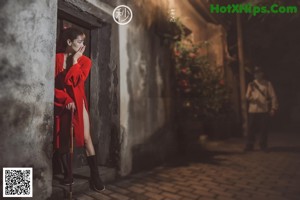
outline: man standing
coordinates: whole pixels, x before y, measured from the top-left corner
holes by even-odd
[[[260,141],[259,145],[261,150],[266,151],[267,149],[268,130],[269,118],[274,116],[278,108],[278,103],[276,95],[273,87],[270,81],[267,81],[264,77],[264,73],[259,67],[255,67],[254,72],[254,81],[249,83],[247,88],[246,97],[249,103],[248,114],[249,112],[249,129],[247,137],[246,147],[245,147],[244,151],[252,151],[254,147],[255,140],[255,136],[260,133]]]

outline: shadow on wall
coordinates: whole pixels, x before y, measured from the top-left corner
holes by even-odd
[[[135,173],[139,171],[144,170],[150,169],[160,165],[167,161],[168,158],[174,155],[177,151],[177,142],[173,141],[177,138],[174,137],[175,130],[174,132],[171,127],[166,125],[155,132],[148,140],[143,142],[143,144],[134,145],[132,149],[133,161],[133,165],[132,172]]]

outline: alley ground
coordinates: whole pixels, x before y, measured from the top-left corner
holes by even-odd
[[[294,133],[272,133],[269,139],[270,147],[269,152],[263,152],[258,150],[248,153],[242,153],[243,143],[243,139],[232,139],[220,142],[210,142],[205,146],[210,152],[195,151],[192,157],[182,160],[177,160],[156,168],[150,171],[139,173],[118,181],[112,184],[108,184],[106,190],[101,193],[94,192],[90,190],[82,194],[76,196],[77,200],[171,200],[192,200],[196,199],[211,200],[246,200],[250,199],[261,200],[300,200],[300,134]]]

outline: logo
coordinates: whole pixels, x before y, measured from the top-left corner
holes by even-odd
[[[119,5],[121,6],[117,6],[114,10],[113,13],[113,17],[114,21],[120,25],[125,25],[129,23],[132,19],[133,15],[131,9],[127,6],[123,5]]]

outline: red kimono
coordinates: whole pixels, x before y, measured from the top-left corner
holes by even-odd
[[[83,111],[83,101],[87,110],[88,110],[88,107],[84,87],[84,83],[88,76],[90,71],[91,65],[91,61],[87,56],[82,56],[78,59],[78,63],[70,67],[68,71],[63,69],[64,57],[64,53],[57,53],[56,56],[55,79],[55,130],[54,139],[55,143],[53,147],[58,148],[68,149],[69,145],[70,126],[71,112],[66,109],[66,105],[72,102],[75,102],[76,108],[73,118],[74,131],[76,146],[80,147],[84,146],[84,134]]]

